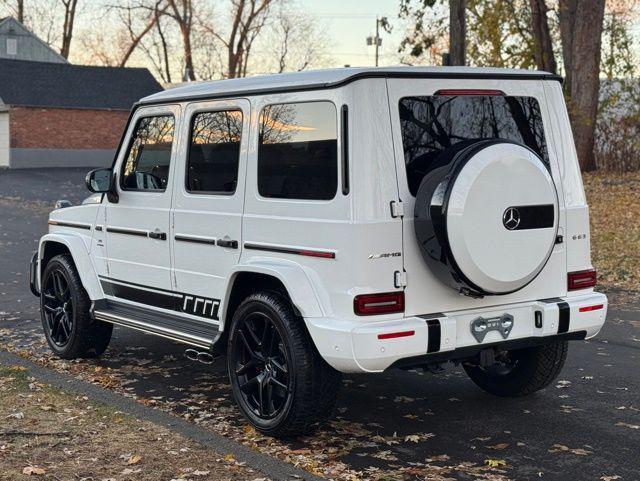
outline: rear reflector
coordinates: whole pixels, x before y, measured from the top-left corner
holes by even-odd
[[[474,89],[441,89],[436,92],[435,95],[442,96],[503,96],[506,94],[500,90]]]
[[[568,273],[568,290],[576,290],[590,288],[595,287],[597,282],[597,278],[596,271],[593,269],[587,270]]]
[[[403,290],[396,292],[360,295],[354,298],[354,313],[361,316],[404,312],[404,307],[405,299]]]
[[[415,330],[410,330],[412,331],[407,331],[388,333],[380,334],[376,337],[380,340],[399,338],[412,336],[415,334]]]
[[[332,259],[335,258],[335,253],[333,252],[315,251],[305,250],[302,250],[298,251],[299,256],[300,255],[312,257],[328,258]]]
[[[599,305],[595,305],[582,307],[579,308],[579,312],[587,312],[594,311],[598,310],[603,309],[604,305],[602,304],[597,304]]]

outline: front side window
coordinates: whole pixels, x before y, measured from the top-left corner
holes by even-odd
[[[424,176],[450,158],[449,151],[480,140],[491,139],[511,140],[526,145],[539,155],[548,168],[549,161],[540,107],[536,99],[532,97],[526,97],[495,95],[461,95],[457,96],[438,95],[434,96],[407,97],[400,100],[399,106],[402,140],[409,190],[415,196]]]
[[[281,104],[266,106],[261,113],[259,130],[258,167],[258,191],[261,196],[271,198],[315,200],[329,200],[334,198],[337,190],[338,153],[337,148],[337,115],[335,105],[328,101]]]
[[[138,120],[130,145],[127,157],[122,169],[121,184],[123,190],[156,191],[165,191],[168,180],[174,134],[174,127],[175,121],[173,115],[162,115],[142,118]]]
[[[241,111],[227,111],[201,112],[193,117],[187,169],[186,187],[189,192],[200,193],[225,194],[234,194],[237,184],[243,116]]]

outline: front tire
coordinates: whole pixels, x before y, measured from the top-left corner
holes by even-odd
[[[87,358],[100,356],[107,348],[111,338],[113,325],[105,322],[94,320],[90,313],[91,302],[83,286],[72,259],[70,255],[64,254],[53,257],[46,266],[42,275],[42,285],[40,298],[41,316],[46,340],[54,354],[63,359]]]
[[[517,397],[531,394],[549,385],[558,375],[564,366],[568,349],[568,341],[554,341],[545,345],[506,352],[501,354],[496,364],[488,367],[483,367],[473,364],[463,363],[464,369],[473,382],[482,389],[494,395],[505,397]]]
[[[330,417],[335,406],[341,376],[321,358],[309,336],[300,317],[296,315],[291,305],[286,298],[278,293],[264,291],[250,295],[242,303],[234,314],[229,333],[227,353],[229,374],[234,398],[244,416],[258,431],[268,436],[283,437],[305,434],[311,432]]]

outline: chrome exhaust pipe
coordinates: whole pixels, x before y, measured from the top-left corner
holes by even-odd
[[[199,351],[195,349],[190,348],[185,350],[184,355],[186,358],[192,361],[196,361],[206,365],[212,364],[219,357],[214,357],[211,353],[203,351]]]

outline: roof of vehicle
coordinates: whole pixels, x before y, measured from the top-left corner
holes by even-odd
[[[529,70],[468,67],[399,67],[377,68],[346,68],[317,70],[203,82],[194,82],[151,95],[142,99],[141,104],[165,103],[175,101],[199,98],[216,98],[243,95],[319,89],[336,87],[363,78],[376,77],[436,78],[505,79],[516,78],[520,79],[561,80],[559,76],[546,72]]]

